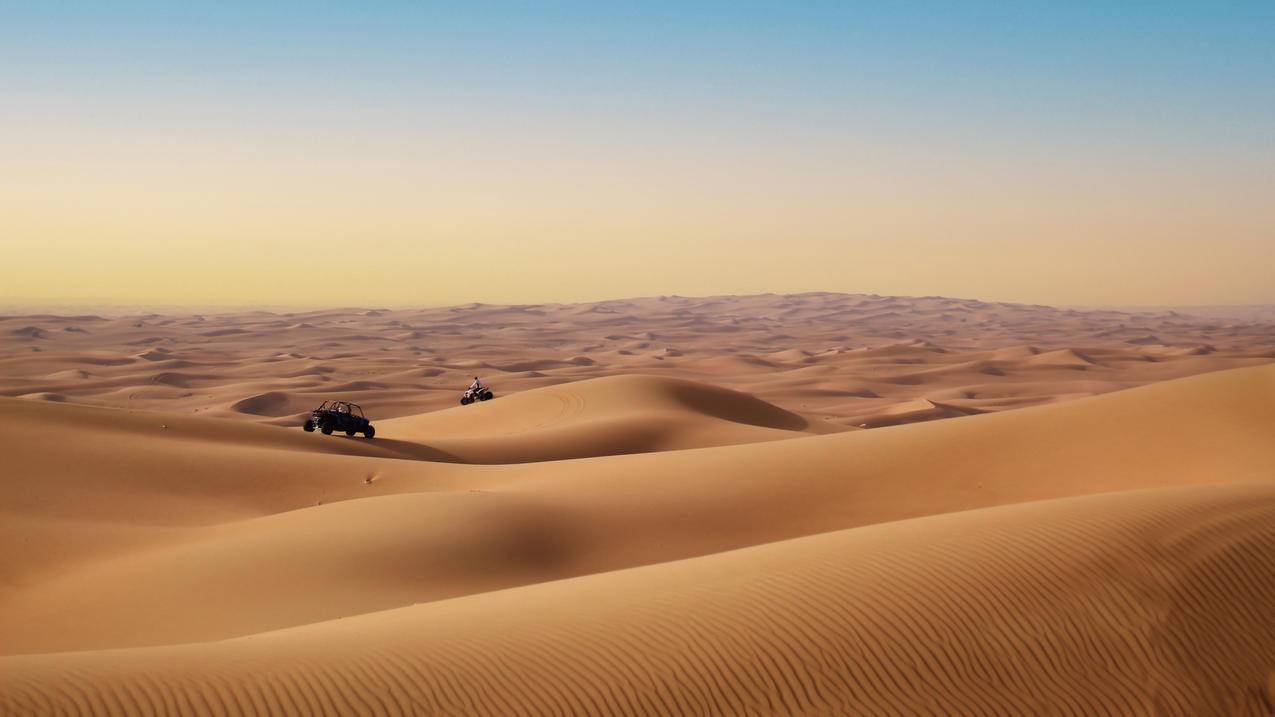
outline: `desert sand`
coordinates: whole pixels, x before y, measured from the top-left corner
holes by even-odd
[[[643,299],[580,305],[102,317],[21,314],[0,320],[0,441],[6,461],[0,511],[0,714],[1271,714],[1275,695],[1275,326],[1257,319],[1049,308],[948,299],[821,295]],[[331,396],[360,401],[378,426],[375,440],[303,433],[298,426],[303,411]],[[496,389],[497,400],[461,408],[454,400],[475,372]]]

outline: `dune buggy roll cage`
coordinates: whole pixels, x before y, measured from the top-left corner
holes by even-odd
[[[314,412],[332,411],[349,413],[364,418],[366,418],[360,406],[349,402],[341,401],[324,401]],[[345,407],[346,411],[340,411],[341,407]]]

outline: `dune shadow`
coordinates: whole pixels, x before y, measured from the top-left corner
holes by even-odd
[[[472,462],[437,448],[421,443],[409,441],[378,437],[370,441],[360,438],[339,437],[343,440],[365,442],[371,447],[386,449],[399,457],[414,460],[445,463],[467,464]]]

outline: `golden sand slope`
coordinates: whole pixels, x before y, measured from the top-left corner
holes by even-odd
[[[1048,406],[882,429],[686,450],[489,467],[438,461],[430,417],[387,422],[375,442],[322,436],[241,422],[12,400],[0,402],[0,447],[10,464],[0,491],[0,676],[0,713],[210,712],[643,713],[760,712],[1261,713],[1275,662],[1270,624],[1275,482],[1275,364],[1206,375]],[[641,424],[651,415],[694,432],[774,431],[799,437],[802,418],[743,396],[680,382],[635,378],[572,383],[584,409],[522,424],[562,394],[552,392],[472,407],[490,414],[445,439],[517,455],[530,433],[565,457],[591,455],[605,425]],[[628,393],[636,386],[654,395],[638,406]]]
[[[842,531],[689,560],[491,593],[210,644],[7,658],[0,662],[0,708],[9,713],[543,714],[1254,714],[1269,713],[1275,652],[1275,486],[1209,486],[1103,495],[995,508]]]

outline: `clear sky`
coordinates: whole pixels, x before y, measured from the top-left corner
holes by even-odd
[[[1275,303],[1275,2],[666,2],[70,3],[0,2],[0,298],[175,303],[431,304],[476,301],[565,301],[640,295],[820,290],[957,296],[1070,304]]]

